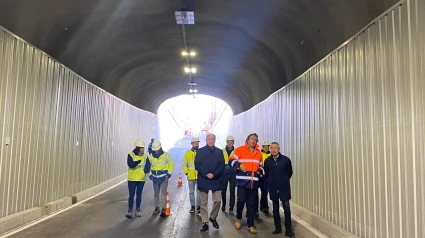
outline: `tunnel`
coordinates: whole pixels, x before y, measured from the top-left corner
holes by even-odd
[[[151,211],[143,211],[143,224],[127,223],[122,214],[114,214],[115,210],[125,209],[127,169],[125,159],[137,139],[142,139],[147,143],[153,138],[166,142],[177,166],[170,181],[177,184],[183,152],[190,148],[190,134],[182,134],[170,111],[160,114],[159,109],[168,99],[178,96],[203,94],[221,99],[230,106],[218,114],[208,133],[216,134],[216,146],[224,148],[227,135],[235,137],[235,146],[243,145],[248,134],[255,132],[259,135],[259,144],[265,141],[278,142],[282,153],[291,159],[294,174],[291,180],[291,206],[297,237],[424,237],[425,197],[425,145],[425,2],[421,0],[368,0],[346,1],[336,0],[240,1],[206,0],[148,1],[124,0],[48,1],[0,0],[0,233],[7,237],[108,237],[142,235],[147,228],[149,237],[199,237],[200,220],[187,214],[187,186],[178,189],[170,182],[171,205],[174,216],[162,223],[150,218]],[[221,230],[209,234],[215,237],[244,236],[248,233],[237,233],[233,226],[234,218],[221,212]],[[256,222],[260,237],[271,235],[272,217],[264,217]],[[143,200],[152,204],[151,186],[147,180]],[[87,216],[85,210],[103,218],[102,222]],[[194,19],[178,18],[180,13],[188,14]],[[102,204],[107,204],[109,208],[103,211]]]

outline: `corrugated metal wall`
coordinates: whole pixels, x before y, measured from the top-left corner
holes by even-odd
[[[425,51],[425,1],[419,0],[402,2],[344,45],[296,80],[249,111],[234,117],[232,123],[235,128],[231,131],[238,141],[244,141],[247,133],[258,132],[261,140],[279,141],[281,145],[281,151],[292,159],[294,170],[294,176],[292,180],[293,201],[336,224],[362,237],[425,237]]]
[[[136,139],[141,138],[148,142],[153,137],[157,138],[157,116],[134,107],[112,96],[101,89],[92,85],[42,52],[0,28],[0,197],[0,217],[5,216],[76,193],[127,172],[126,155],[132,148]],[[10,137],[10,145],[6,145],[6,137]]]

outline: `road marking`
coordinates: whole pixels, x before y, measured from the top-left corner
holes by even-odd
[[[124,178],[124,180],[111,187],[84,200],[74,204],[70,206],[43,217],[32,222],[14,229],[0,236],[0,238],[5,238],[13,235],[24,230],[42,222],[53,217],[62,213],[70,209],[83,203],[100,195],[118,186],[124,182],[128,180]]]

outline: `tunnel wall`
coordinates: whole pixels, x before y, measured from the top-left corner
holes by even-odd
[[[133,149],[134,142],[138,138],[144,139],[148,144],[150,138],[158,136],[156,115],[140,110],[118,99],[86,81],[44,53],[0,27],[0,139],[1,143],[0,154],[0,218],[5,216],[71,195],[127,172],[126,154]],[[10,137],[10,144],[6,146],[6,137]]]
[[[232,128],[229,132],[236,136],[236,140],[242,142],[249,133],[258,132],[260,141],[267,140],[280,142],[281,152],[291,158],[294,172],[291,184],[292,188],[292,201],[330,221],[362,237],[425,237],[425,160],[425,1],[404,1],[387,12],[347,42],[301,76],[250,110],[232,118]]]

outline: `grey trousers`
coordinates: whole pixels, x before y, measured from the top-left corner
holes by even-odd
[[[202,222],[204,223],[208,223],[209,219],[208,218],[208,195],[209,191],[200,191],[201,207],[201,214]],[[212,209],[210,216],[211,219],[216,219],[218,215],[220,207],[221,201],[221,191],[212,191],[213,208]]]
[[[197,189],[197,180],[188,180],[189,188],[189,195],[191,206],[196,208],[197,209],[200,205],[200,193]],[[196,193],[196,200],[195,197],[195,191]]]
[[[154,196],[154,201],[155,207],[160,207],[160,204],[162,209],[165,209],[166,205],[166,194],[168,186],[168,178],[166,177],[164,181],[161,183],[153,182]],[[161,201],[160,198],[160,193],[161,195]]]

